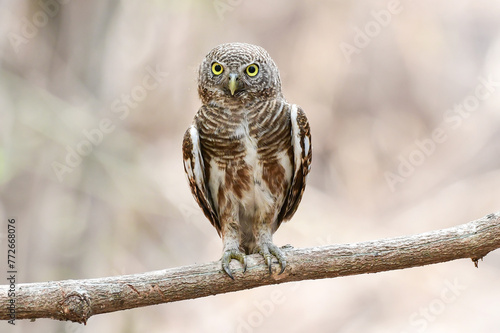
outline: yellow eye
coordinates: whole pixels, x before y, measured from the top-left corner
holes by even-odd
[[[222,74],[223,70],[223,66],[220,64],[216,62],[215,61],[212,65],[212,70],[213,74],[218,75]]]
[[[255,64],[251,64],[253,65],[249,65],[246,69],[246,72],[248,76],[252,77],[257,75],[259,71],[259,67]]]

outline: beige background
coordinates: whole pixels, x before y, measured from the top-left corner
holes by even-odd
[[[500,6],[495,1],[256,1],[244,0],[138,1],[54,0],[36,1],[0,1],[0,226],[0,252],[6,252],[6,220],[15,216],[18,224],[18,281],[29,282],[100,277],[141,272],[218,260],[222,243],[191,197],[184,174],[180,150],[182,136],[200,105],[196,90],[197,66],[210,49],[221,42],[240,41],[258,44],[267,49],[281,70],[285,98],[304,107],[312,127],[314,151],[312,170],[301,207],[292,221],[282,226],[275,236],[276,244],[303,247],[363,241],[440,229],[464,223],[500,209]],[[17,321],[15,328],[2,321],[0,330],[12,332],[298,332],[500,332],[499,296],[500,251],[489,254],[476,270],[468,260],[387,273],[287,284],[92,317],[86,326],[48,320]],[[63,166],[69,150],[87,150],[81,161],[73,157],[73,166],[56,173],[53,166]],[[94,133],[95,144],[86,143],[85,133]],[[151,80],[150,71],[156,71],[158,81]],[[102,138],[93,131],[101,125]],[[3,258],[0,268],[6,270]]]

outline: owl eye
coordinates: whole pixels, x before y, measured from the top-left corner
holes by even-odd
[[[215,61],[212,65],[212,70],[213,74],[218,75],[222,74],[223,70],[224,70],[222,65],[216,62]]]
[[[246,72],[248,76],[252,77],[257,75],[259,71],[259,67],[255,64],[251,64],[253,65],[249,65],[246,69]]]

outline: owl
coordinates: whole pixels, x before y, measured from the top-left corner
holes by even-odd
[[[221,266],[230,278],[234,279],[228,263],[233,259],[238,260],[246,271],[246,255],[257,253],[262,255],[271,275],[273,256],[277,259],[282,274],[286,267],[286,257],[282,250],[273,243],[272,237],[283,221],[289,220],[294,214],[302,198],[312,158],[312,151],[310,127],[304,111],[297,105],[288,103],[282,95],[280,75],[277,67],[267,51],[258,46],[244,43],[226,43],[218,46],[211,50],[199,66],[198,92],[202,105],[196,114],[192,124],[185,133],[182,146],[184,167],[192,193],[206,216],[222,238],[223,246]]]

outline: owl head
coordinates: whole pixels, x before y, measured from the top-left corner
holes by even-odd
[[[200,65],[198,84],[198,93],[203,104],[234,105],[272,98],[281,97],[281,83],[278,69],[271,57],[263,48],[255,45],[243,43],[228,43],[219,45],[210,51]]]

